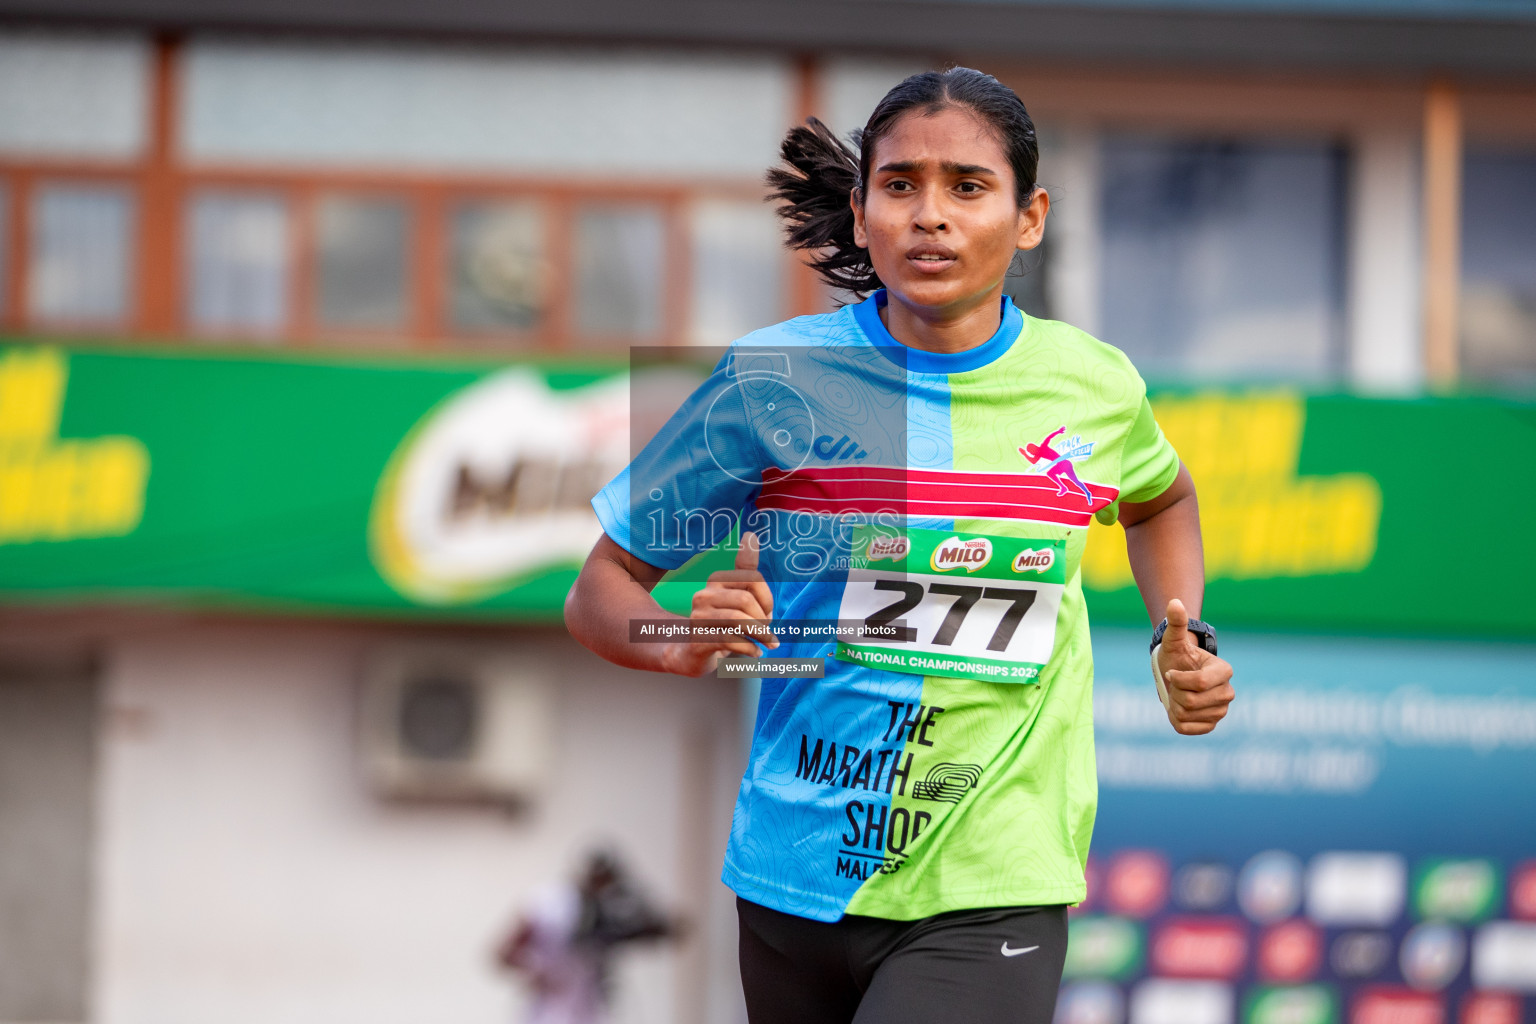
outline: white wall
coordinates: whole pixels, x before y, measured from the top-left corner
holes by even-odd
[[[933,68],[932,64],[919,60],[833,56],[824,62],[821,73],[821,118],[841,137],[845,138],[854,129],[863,127],[876,106],[889,90],[909,76]]]
[[[275,625],[185,627],[127,637],[114,642],[104,683],[93,1019],[101,1024],[385,1023],[507,1024],[516,1019],[514,985],[491,967],[491,951],[530,889],[566,874],[590,843],[609,840],[625,853],[642,882],[666,904],[692,904],[699,927],[688,951],[633,954],[621,976],[620,1024],[735,1019],[733,962],[717,952],[735,945],[726,890],[716,881],[736,783],[738,700],[735,685],[612,670],[555,632],[519,635],[504,645],[559,679],[555,765],[549,790],[526,820],[483,808],[388,805],[371,796],[354,766],[356,676],[371,637],[359,631]],[[711,991],[707,1015],[697,1015],[697,991]]]
[[[186,47],[182,127],[186,154],[199,162],[402,167],[594,175],[762,176],[791,118],[792,69],[785,59],[751,55],[657,50],[569,50],[282,41],[247,38],[199,37]]]
[[[148,42],[140,37],[112,34],[23,31],[7,28],[0,35],[0,154],[35,157],[127,159],[137,155],[145,143],[151,62]]]

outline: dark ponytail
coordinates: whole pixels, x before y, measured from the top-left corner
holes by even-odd
[[[853,133],[858,155],[815,117],[789,131],[781,145],[781,156],[787,166],[768,171],[769,200],[780,202],[778,213],[786,221],[787,244],[793,249],[810,251],[809,265],[832,287],[862,296],[883,286],[865,250],[855,245],[850,197],[857,189],[859,202],[877,143],[889,133],[901,116],[917,108],[929,117],[950,106],[966,107],[996,132],[1014,172],[1017,204],[1026,207],[1035,191],[1038,166],[1038,145],[1034,126],[1019,96],[992,76],[970,68],[956,67],[940,72],[926,72],[909,77],[888,92],[875,109],[864,128]]]
[[[882,287],[866,252],[854,242],[854,219],[849,196],[861,186],[860,165],[852,150],[818,119],[811,117],[805,126],[792,127],[781,145],[781,155],[788,168],[772,168],[767,174],[770,201],[780,202],[778,213],[786,223],[786,241],[791,249],[811,250],[810,265],[831,287],[862,295]]]

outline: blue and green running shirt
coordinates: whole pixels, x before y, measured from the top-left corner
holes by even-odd
[[[758,532],[777,624],[804,626],[769,657],[827,658],[825,679],[764,679],[748,767],[738,797],[722,878],[738,895],[777,910],[828,922],[848,913],[908,921],[960,908],[1078,903],[1097,799],[1091,715],[1092,656],[1078,569],[1091,517],[1113,522],[1120,500],[1149,501],[1173,483],[1180,462],[1150,413],[1142,380],[1122,353],[1065,324],[1026,317],[1004,299],[1001,327],[987,343],[962,353],[938,354],[901,347],[881,323],[881,293],[833,313],[794,319],[742,338],[629,467],[592,502],[608,536],[639,559],[672,570],[740,529]],[[837,635],[818,633],[815,623],[838,625]]]

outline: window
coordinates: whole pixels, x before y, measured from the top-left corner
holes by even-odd
[[[127,188],[117,186],[48,184],[38,189],[33,198],[28,306],[31,318],[39,322],[63,324],[86,323],[115,324],[127,319],[131,282],[129,254],[135,213],[133,197]]]
[[[4,97],[4,116],[0,118],[0,151],[29,158],[130,160],[142,153],[149,119],[149,86],[152,76],[152,43],[147,34],[83,33],[76,30],[36,30],[11,22],[0,33],[0,97]]]
[[[406,327],[408,304],[407,248],[409,231],[409,212],[405,203],[394,199],[330,196],[319,201],[316,220],[317,320],[322,328],[397,331]]]
[[[576,302],[575,317],[577,334],[585,338],[653,338],[662,329],[665,245],[665,224],[661,208],[653,205],[630,204],[626,205],[591,205],[578,211],[576,231]]]
[[[287,204],[280,196],[237,192],[206,192],[193,198],[188,224],[187,267],[187,318],[193,331],[271,337],[280,333],[288,320],[289,237]]]
[[[1123,349],[1148,376],[1325,379],[1336,375],[1343,361],[1343,155],[1329,144],[1198,141],[1119,137],[1104,141],[1102,207],[1102,332],[1105,340]]]
[[[781,56],[745,52],[707,53],[696,49],[523,47],[369,42],[359,38],[280,38],[194,33],[187,42],[182,137],[192,160],[220,164],[413,168],[484,174],[758,178],[774,160],[794,95],[793,65]],[[18,76],[18,89],[34,84]]]
[[[723,200],[697,202],[691,210],[692,255],[692,310],[690,340],[697,344],[723,345],[747,333],[781,320],[785,305],[785,264],[777,215],[773,209],[760,202]]]
[[[1468,150],[1463,173],[1463,211],[1461,333],[1463,371],[1472,380],[1517,382],[1528,387],[1536,382],[1536,152]]]
[[[546,313],[549,272],[545,250],[546,224],[541,207],[531,201],[485,202],[462,205],[451,214],[450,321],[457,332],[525,332],[539,327]]]

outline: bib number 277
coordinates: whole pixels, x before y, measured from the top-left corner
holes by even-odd
[[[882,638],[893,637],[899,642],[912,643],[919,641],[916,627],[894,625],[898,620],[920,606],[929,595],[955,598],[928,643],[935,646],[951,646],[972,609],[981,601],[1001,602],[1007,604],[985,649],[995,652],[1006,652],[1020,622],[1037,599],[1038,590],[998,586],[988,587],[956,583],[932,582],[926,584],[910,579],[878,578],[871,582],[874,590],[899,592],[902,596],[893,603],[865,617],[862,637]]]
[[[1021,682],[1035,681],[1054,647],[1056,617],[1064,587],[1063,542],[955,534],[915,529],[898,538],[855,532],[853,554],[838,618],[846,632],[835,655],[840,659],[899,672]]]

